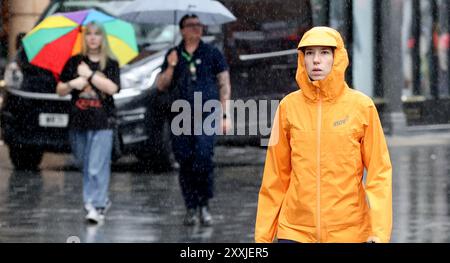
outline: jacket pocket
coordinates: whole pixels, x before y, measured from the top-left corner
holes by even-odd
[[[286,217],[288,223],[293,225],[315,227],[314,214],[314,209],[315,199],[309,195],[312,194],[306,189],[311,188],[306,185],[296,180],[292,181],[286,196],[286,205],[285,209]]]

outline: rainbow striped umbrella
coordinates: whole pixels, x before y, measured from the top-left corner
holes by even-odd
[[[120,66],[125,65],[138,55],[138,51],[134,29],[131,24],[93,9],[74,12],[57,13],[46,18],[28,33],[23,39],[23,45],[29,61],[32,64],[51,71],[57,74],[60,74],[67,60],[72,56],[80,53],[83,44],[81,31],[84,26],[93,21],[102,24],[105,30],[108,44],[113,54],[118,61]]]

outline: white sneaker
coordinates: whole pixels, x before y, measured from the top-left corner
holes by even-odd
[[[89,209],[87,216],[86,214],[86,219],[89,223],[93,223],[95,224],[99,223],[102,219],[102,217],[95,208],[91,208],[93,209]]]
[[[92,209],[96,209],[95,208],[91,203],[85,203],[84,206],[85,211],[88,212]]]

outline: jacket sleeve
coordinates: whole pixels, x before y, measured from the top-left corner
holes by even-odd
[[[276,113],[269,142],[264,170],[262,184],[259,192],[257,213],[255,229],[255,242],[273,242],[276,234],[278,223],[278,218],[282,203],[289,185],[291,169],[291,151],[289,141],[289,133],[287,127],[287,123],[285,115],[283,101],[279,106]]]
[[[390,242],[392,223],[392,168],[388,150],[380,120],[375,105],[372,103],[369,107],[368,120],[362,144],[362,154],[365,167],[367,171],[366,184],[366,194],[368,199],[370,210],[370,218],[372,231],[371,235],[382,242]]]

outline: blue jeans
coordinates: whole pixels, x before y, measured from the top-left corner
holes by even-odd
[[[98,208],[105,207],[108,200],[108,192],[111,170],[112,132],[112,130],[70,130],[69,135],[73,154],[79,168],[83,174],[83,200],[85,205],[89,203]]]

